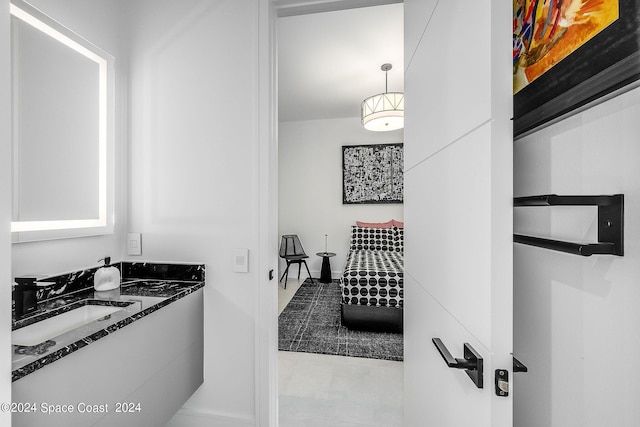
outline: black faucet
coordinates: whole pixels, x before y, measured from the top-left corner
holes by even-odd
[[[15,318],[19,319],[36,310],[37,306],[37,291],[36,278],[32,277],[16,277],[15,280],[16,285],[14,288],[14,293],[13,297],[15,304]]]

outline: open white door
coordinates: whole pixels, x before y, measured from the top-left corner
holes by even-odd
[[[405,95],[406,99],[405,152],[405,425],[454,427],[468,425],[479,427],[504,427],[512,425],[512,390],[502,395],[495,390],[496,369],[506,375],[511,386],[513,380],[512,361],[512,197],[511,56],[511,4],[500,0],[469,1],[465,0],[405,0]],[[462,369],[448,368],[432,339],[439,338],[454,358],[464,359],[463,343],[468,343],[483,359],[482,389]]]

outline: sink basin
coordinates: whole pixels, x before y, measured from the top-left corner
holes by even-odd
[[[34,346],[60,335],[92,322],[98,320],[123,309],[125,307],[96,305],[85,305],[75,309],[12,331],[12,344],[22,346]]]

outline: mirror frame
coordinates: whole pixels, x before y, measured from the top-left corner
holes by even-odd
[[[10,16],[16,18],[97,63],[99,67],[99,76],[98,165],[98,218],[80,219],[25,221],[11,221],[12,243],[110,234],[114,231],[113,195],[114,181],[113,162],[115,70],[113,57],[104,51],[29,4],[21,0],[12,0],[10,4]],[[17,149],[18,142],[14,136],[13,140],[14,150]],[[14,200],[18,195],[14,193]]]

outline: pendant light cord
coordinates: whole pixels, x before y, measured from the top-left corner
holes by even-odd
[[[381,66],[381,71],[382,69],[385,73],[385,94],[388,93],[388,72],[391,68],[392,70],[392,65],[388,63],[386,63]]]
[[[388,93],[388,71],[385,71],[385,94]]]

